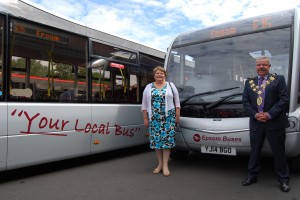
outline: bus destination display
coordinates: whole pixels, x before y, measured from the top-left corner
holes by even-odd
[[[14,21],[13,22],[13,32],[16,33],[28,36],[42,39],[47,40],[54,42],[66,44],[69,44],[69,38],[66,34],[58,33],[59,32],[50,31],[44,28],[33,25],[30,25],[25,23]]]
[[[271,14],[263,16],[227,23],[222,24],[190,33],[183,34],[177,37],[173,44],[173,47],[178,47],[188,45],[195,43],[204,42],[211,40],[234,36],[247,34],[258,31],[265,31],[276,28],[285,27],[291,26],[293,22],[292,19],[293,12],[291,10],[279,13]]]

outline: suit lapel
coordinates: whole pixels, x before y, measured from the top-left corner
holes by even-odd
[[[270,90],[273,86],[276,80],[272,81],[271,82],[271,83],[266,86],[265,91],[265,105],[269,104],[268,103],[268,99],[269,99],[268,95]],[[267,81],[271,75],[270,72],[267,77],[268,78]]]

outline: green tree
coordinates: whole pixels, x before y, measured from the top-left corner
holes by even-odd
[[[55,65],[55,71],[54,73],[56,78],[57,76],[59,79],[68,80],[74,80],[73,67],[70,65],[58,63],[58,64]]]
[[[30,65],[31,63],[30,74],[30,75],[35,76],[37,76],[46,77],[48,72],[48,67],[47,65],[43,65],[41,61],[40,60],[36,60],[32,59]]]

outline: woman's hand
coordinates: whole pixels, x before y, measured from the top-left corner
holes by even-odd
[[[177,116],[176,114],[176,123],[179,123],[180,116]]]
[[[149,127],[149,123],[148,118],[144,118],[144,125],[145,127]]]
[[[180,117],[180,108],[176,108],[176,123],[179,123]]]

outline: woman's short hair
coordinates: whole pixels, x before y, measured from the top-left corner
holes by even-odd
[[[153,71],[153,77],[155,75],[156,71],[160,71],[164,73],[166,77],[167,74],[166,71],[163,67],[159,66],[158,66],[154,68]]]

